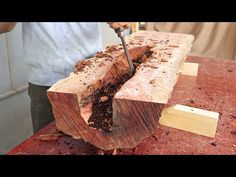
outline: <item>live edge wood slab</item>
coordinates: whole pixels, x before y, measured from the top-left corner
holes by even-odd
[[[196,155],[205,154],[236,154],[236,83],[236,61],[234,61],[201,57],[190,56],[185,60],[188,62],[195,63],[199,63],[198,75],[197,77],[193,76],[180,75],[172,93],[171,97],[167,103],[167,107],[178,104],[189,106],[220,113],[216,134],[214,138],[211,138],[160,125],[156,129],[153,134],[143,140],[133,149],[123,149],[118,151],[118,154],[132,154],[139,155],[162,154],[192,154]],[[55,126],[54,122],[47,126],[8,152],[9,155],[19,154],[65,154],[75,155],[92,154],[97,154],[97,148],[89,143],[84,142],[82,139],[74,139],[69,136],[61,136],[55,141],[42,141],[37,138],[42,135],[49,134]]]
[[[95,57],[78,63],[75,68],[75,72],[68,77],[55,83],[48,91],[48,97],[52,105],[57,128],[76,139],[81,138],[101,149],[108,150],[118,148],[130,148],[134,147],[143,139],[151,135],[155,130],[158,125],[158,120],[165,105],[168,101],[179,75],[179,71],[185,60],[187,55],[191,48],[194,37],[192,35],[149,31],[139,31],[125,38],[126,39],[131,57],[136,66],[136,73],[130,78],[128,75],[128,64],[121,45],[115,45],[107,47],[105,51],[97,53]],[[113,106],[108,110],[106,106],[109,102],[109,98]],[[104,114],[106,108],[108,112]],[[94,116],[95,112],[100,112]],[[98,118],[101,113],[103,115]]]

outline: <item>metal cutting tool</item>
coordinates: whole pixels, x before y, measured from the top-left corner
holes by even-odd
[[[122,32],[127,28],[120,27],[118,28],[116,28],[115,31],[120,39],[121,39],[122,43],[125,53],[129,66],[130,71],[129,74],[132,75],[133,75],[134,71],[134,66],[130,56],[129,53],[124,37],[124,33]]]

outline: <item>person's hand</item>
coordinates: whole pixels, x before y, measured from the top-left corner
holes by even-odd
[[[12,29],[16,26],[16,22],[0,22],[0,34],[10,32],[12,30],[14,30]]]
[[[129,28],[131,25],[131,23],[127,22],[108,22],[109,26],[114,29],[116,29],[120,27],[127,28]]]

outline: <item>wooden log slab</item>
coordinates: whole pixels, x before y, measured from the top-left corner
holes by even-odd
[[[151,135],[158,125],[159,118],[164,107],[171,95],[172,91],[180,73],[180,69],[184,62],[189,51],[190,51],[192,42],[194,38],[192,35],[171,33],[144,31],[139,31],[126,37],[129,52],[136,69],[134,76],[130,78],[128,74],[128,68],[129,66],[125,57],[122,45],[118,45],[108,46],[104,51],[100,52],[94,57],[78,63],[75,67],[75,71],[66,78],[59,81],[50,88],[47,93],[53,109],[56,125],[60,130],[76,139],[81,138],[103,150],[108,150],[116,148],[133,148],[143,139]]]

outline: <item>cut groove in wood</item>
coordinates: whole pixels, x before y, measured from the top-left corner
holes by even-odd
[[[219,115],[219,113],[196,108],[178,104],[164,109],[162,113],[160,120],[159,118],[159,123],[166,126],[186,131],[209,137],[214,137],[216,132]]]

